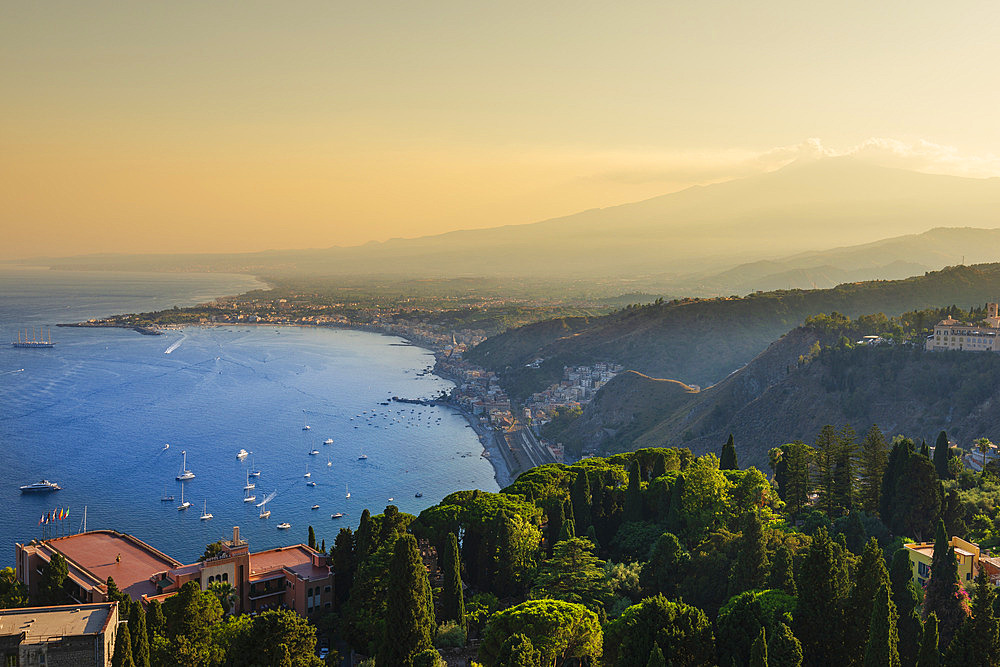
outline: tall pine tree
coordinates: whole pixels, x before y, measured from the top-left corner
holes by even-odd
[[[883,476],[888,462],[888,446],[884,436],[877,425],[872,425],[862,441],[860,449],[858,464],[858,502],[861,509],[869,514],[877,514],[879,510],[879,501]]]
[[[742,518],[742,532],[739,542],[739,547],[736,558],[730,572],[729,583],[729,596],[735,595],[747,590],[763,588],[768,572],[768,565],[764,532],[762,523],[755,509],[749,509]]]
[[[355,536],[355,563],[360,564],[375,550],[374,535],[373,533],[374,529],[369,510],[367,508],[363,510]]]
[[[898,640],[896,624],[896,611],[890,595],[887,581],[883,581],[873,601],[867,640],[864,653],[864,667],[900,667],[900,662],[898,651]]]
[[[385,620],[383,639],[378,651],[377,664],[411,666],[414,655],[432,647],[432,639],[435,627],[433,609],[430,605],[430,588],[426,570],[421,559],[416,540],[412,535],[404,534],[396,539],[387,579]]]
[[[445,543],[441,567],[443,574],[442,591],[441,595],[442,621],[453,621],[464,628],[465,622],[465,610],[460,569],[460,563],[457,536],[453,533],[449,533]]]
[[[723,447],[721,453],[719,469],[722,470],[739,470],[736,450],[735,449],[733,434],[730,434],[726,443]]]

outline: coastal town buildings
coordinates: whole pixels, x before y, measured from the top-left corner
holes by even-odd
[[[119,620],[118,602],[101,602],[99,603],[11,609],[0,610],[0,659],[3,666],[32,667],[57,667],[64,665],[75,667],[107,667],[111,664]]]
[[[185,565],[133,536],[108,530],[93,531],[16,546],[18,580],[27,586],[31,593],[36,593],[43,566],[57,553],[66,559],[69,571],[70,594],[78,603],[107,602],[107,578],[112,577],[119,589],[137,601],[161,600],[174,594],[187,582],[196,580],[203,589],[217,581],[231,584],[237,593],[234,610],[238,613],[288,607],[306,618],[313,618],[333,607],[333,576],[325,555],[301,544],[251,553],[247,541],[240,539],[239,527],[233,527],[232,539],[222,541],[220,553],[204,561]]]
[[[940,321],[934,328],[934,332],[927,340],[925,347],[928,351],[947,350],[976,351],[985,351],[1000,352],[1000,317],[997,303],[988,303],[987,308],[987,317],[982,325],[975,325],[958,321],[950,317]]]
[[[534,419],[541,422],[547,421],[549,416],[557,408],[582,406],[589,403],[599,389],[623,370],[621,365],[608,362],[601,362],[588,366],[564,366],[563,377],[560,382],[532,395],[527,401],[525,409],[531,411]]]

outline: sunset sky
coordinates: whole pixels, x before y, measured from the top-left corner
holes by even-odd
[[[1000,4],[993,2],[531,2],[448,2],[5,2],[0,13],[0,259],[100,252],[195,252],[327,247],[459,229],[525,223],[777,168],[792,160],[832,154],[856,154],[886,165],[977,177],[1000,176],[1000,38]]]

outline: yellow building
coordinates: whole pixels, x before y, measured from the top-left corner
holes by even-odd
[[[952,537],[948,544],[954,549],[958,566],[959,579],[963,585],[970,583],[977,577],[980,567],[984,567],[994,585],[1000,584],[1000,560],[994,558],[983,553],[978,545],[956,537]],[[903,545],[907,548],[914,582],[918,586],[925,586],[930,576],[934,547],[934,542],[923,542]]]

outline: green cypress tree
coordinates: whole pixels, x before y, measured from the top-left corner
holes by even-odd
[[[761,626],[759,635],[753,643],[751,647],[749,662],[749,667],[768,667],[768,663],[767,644],[765,627]]]
[[[649,655],[649,659],[647,660],[646,667],[667,667],[663,653],[658,644],[654,643]]]
[[[460,563],[457,536],[453,533],[449,533],[445,543],[441,567],[443,574],[443,583],[441,597],[442,621],[453,621],[464,628],[465,624],[465,610],[460,569]]]
[[[313,527],[310,525],[308,528],[308,539],[307,544],[310,548],[316,550],[317,546],[315,534]]]
[[[135,667],[132,656],[130,635],[127,623],[123,623],[118,626],[113,655],[111,663],[112,667]]]
[[[152,647],[155,634],[165,634],[165,630],[166,622],[161,603],[157,600],[152,600],[148,605],[146,613],[146,621],[148,645]]]
[[[760,518],[755,510],[751,509],[743,514],[742,521],[742,533],[736,558],[730,571],[729,584],[729,594],[732,596],[747,590],[763,588],[768,572],[768,566],[764,533]]]
[[[940,656],[938,646],[938,619],[935,613],[931,612],[928,616],[924,624],[921,644],[919,654],[916,663],[916,667],[938,667],[940,660]]]
[[[933,463],[938,475],[939,479],[946,480],[951,478],[948,464],[950,457],[950,449],[948,437],[945,431],[941,430],[937,438],[933,455]]]
[[[884,564],[883,553],[875,538],[871,538],[866,544],[858,564],[855,576],[855,584],[848,606],[848,619],[872,619],[872,611],[881,587],[889,585],[887,571]],[[850,655],[865,655],[869,629],[862,621],[846,625],[848,649]],[[894,629],[896,624],[894,619],[893,624]]]
[[[882,432],[876,425],[872,425],[862,441],[860,449],[858,465],[858,503],[861,509],[869,514],[877,514],[879,510],[879,503],[882,481],[888,461],[888,445]]]
[[[896,611],[889,592],[888,581],[883,581],[873,601],[867,640],[864,652],[864,667],[900,667],[900,661],[898,653],[898,638],[896,624]]]
[[[130,642],[133,661],[135,667],[150,667],[150,658],[148,638],[146,623],[146,614],[141,604],[133,604],[131,608],[128,619],[128,625],[130,629]]]
[[[797,583],[799,595],[795,617],[796,635],[801,642],[806,665],[843,663],[843,603],[846,596],[845,583],[841,574],[843,563],[839,562],[838,553],[825,528],[821,527],[816,533],[803,561]]]
[[[560,531],[559,540],[569,539],[576,536],[576,521],[574,513],[573,503],[569,500],[564,501],[564,508],[565,520]]]
[[[511,517],[502,511],[496,517],[493,524],[493,533],[496,537],[496,555],[491,566],[491,570],[493,574],[492,590],[499,598],[520,594],[520,584],[515,574],[515,560],[514,553],[515,549],[513,523]],[[572,529],[573,523],[568,517],[563,526]]]
[[[683,534],[684,530],[684,517],[682,501],[684,489],[684,476],[681,474],[676,477],[671,488],[671,493],[666,520],[667,531],[677,534]]]
[[[831,517],[839,516],[836,512],[836,472],[840,440],[833,426],[826,424],[817,436],[814,445],[815,478],[814,482],[818,496],[816,503],[816,507]]]
[[[565,513],[565,503],[560,500],[552,501],[553,510],[549,512],[548,516],[547,539],[547,549],[550,557],[555,543],[559,541],[563,532],[563,526],[566,520]]]
[[[373,526],[369,510],[366,508],[362,513],[357,530],[355,534],[355,563],[360,564],[375,550]]]
[[[768,587],[774,589],[779,589],[793,596],[797,595],[797,591],[794,577],[792,556],[791,552],[785,544],[781,544],[775,553],[775,557],[771,566],[768,582]]]
[[[429,604],[429,584],[426,570],[421,559],[416,540],[412,535],[404,534],[395,540],[387,579],[385,620],[383,638],[378,651],[377,664],[411,666],[414,655],[432,647],[431,642],[435,627],[433,611]]]
[[[586,469],[582,469],[577,475],[570,490],[570,494],[575,522],[575,534],[584,534],[592,521],[591,505],[592,501],[590,479]]]
[[[889,568],[889,578],[894,602],[897,606],[897,610],[902,614],[902,609],[901,607],[905,593],[906,584],[912,581],[912,564],[909,558],[909,554],[910,550],[904,547],[896,550],[893,555]]]
[[[629,478],[628,485],[625,496],[624,515],[624,521],[629,522],[637,522],[643,519],[641,488],[641,471],[637,460],[633,459],[629,469]]]
[[[916,662],[920,647],[922,627],[918,609],[919,602],[915,585],[911,580],[906,583],[903,594],[897,597],[902,601],[897,606],[898,621],[897,626],[899,641],[899,651],[901,665],[911,665]]]
[[[768,643],[768,661],[769,667],[800,667],[803,659],[802,646],[786,623],[779,623],[777,629],[772,635]]]
[[[960,585],[956,560],[954,550],[949,544],[943,521],[939,520],[935,538],[931,575],[925,589],[924,606],[925,616],[933,612],[938,616],[939,649],[946,649],[958,628],[967,616],[959,591]]]
[[[730,434],[726,443],[723,447],[721,452],[719,470],[739,470],[738,461],[734,443],[734,439],[732,434]]]
[[[351,588],[354,582],[354,577],[357,567],[354,550],[355,538],[352,530],[348,527],[342,527],[335,539],[332,549],[332,556],[334,575],[334,581],[336,605],[342,604],[348,599]]]

